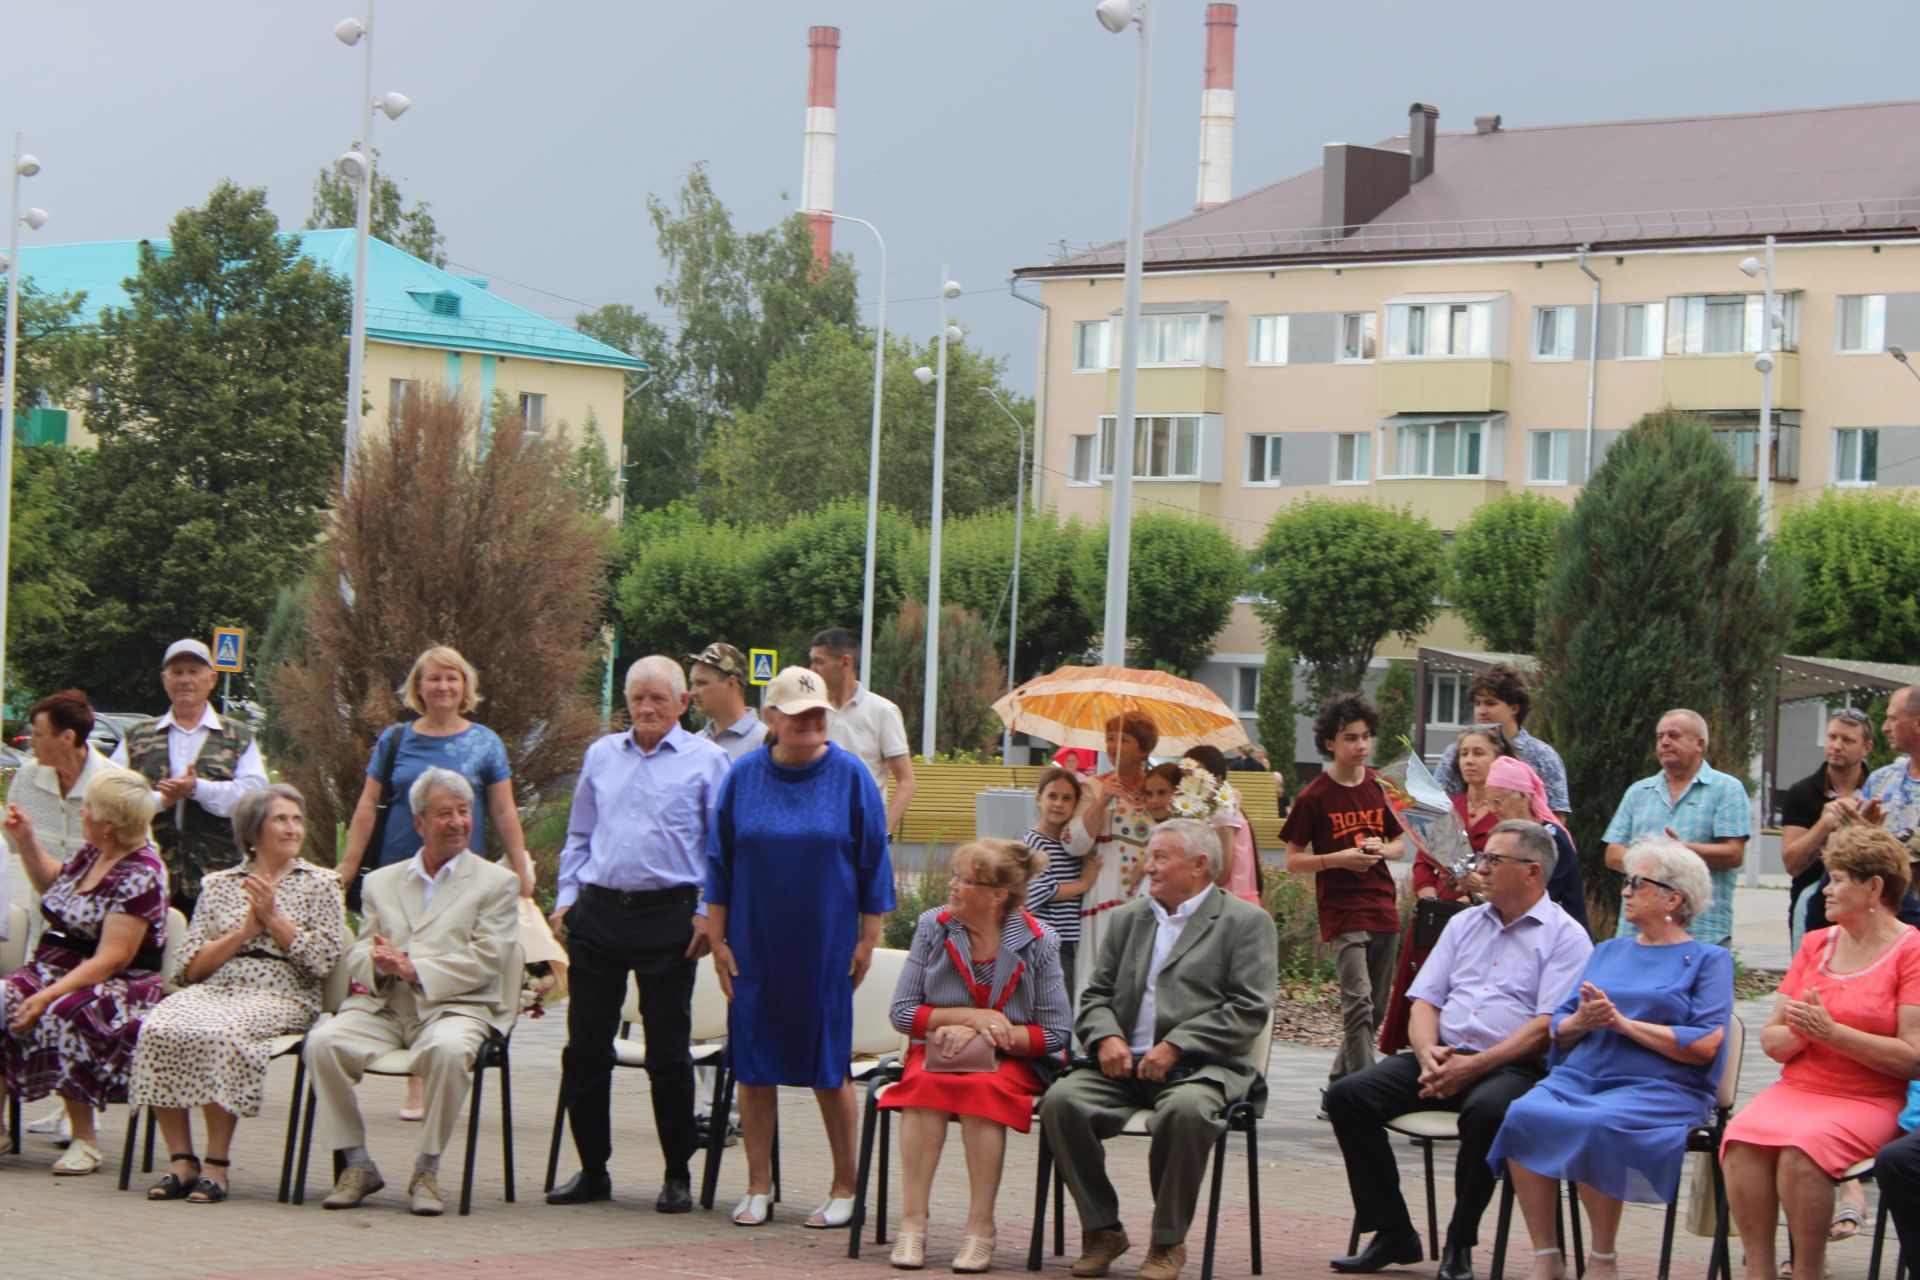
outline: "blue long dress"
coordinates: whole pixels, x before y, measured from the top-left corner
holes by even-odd
[[[851,1050],[853,986],[849,971],[862,914],[884,914],[896,906],[882,798],[863,762],[830,743],[822,756],[800,768],[779,765],[764,747],[739,758],[726,776],[709,836],[707,902],[728,908],[727,941],[738,965],[729,1017],[729,1048],[737,1081],[745,1085],[789,1085],[828,1089],[846,1083]]]
[[[1488,1157],[1496,1172],[1508,1158],[1543,1176],[1583,1183],[1615,1199],[1651,1203],[1669,1203],[1676,1194],[1688,1128],[1708,1119],[1725,1059],[1725,1041],[1710,1064],[1683,1064],[1610,1030],[1589,1032],[1568,1051],[1555,1050],[1550,1074],[1511,1105]],[[1596,945],[1582,980],[1600,988],[1627,1018],[1672,1027],[1682,1048],[1728,1024],[1733,1001],[1733,962],[1725,948],[1695,941],[1656,946],[1614,938]],[[1550,1019],[1554,1028],[1579,1008],[1578,988]]]

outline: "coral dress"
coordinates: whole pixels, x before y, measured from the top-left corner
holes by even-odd
[[[1869,1157],[1899,1134],[1898,1116],[1906,1098],[1908,1081],[1873,1069],[1821,1043],[1812,1042],[1782,1066],[1780,1079],[1757,1095],[1731,1119],[1724,1143],[1742,1142],[1758,1146],[1799,1148],[1830,1176],[1838,1177],[1848,1166]],[[1836,973],[1831,967],[1832,950],[1841,930],[1837,927],[1808,932],[1779,989],[1796,997],[1814,989],[1836,1022],[1876,1036],[1895,1036],[1900,1006],[1920,1005],[1920,934],[1910,929],[1874,963],[1852,973]]]

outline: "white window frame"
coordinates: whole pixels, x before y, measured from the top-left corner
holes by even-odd
[[[407,392],[418,386],[418,380],[405,378],[389,378],[388,417],[390,425],[396,425],[402,422],[404,403]]]
[[[1347,312],[1341,314],[1335,362],[1339,364],[1373,364],[1378,357],[1378,313],[1370,311],[1362,312]],[[1363,354],[1353,356],[1347,340],[1349,323],[1356,320],[1360,322],[1361,349]]]
[[[1364,485],[1373,482],[1371,456],[1372,432],[1335,432],[1331,452],[1330,485]],[[1341,442],[1352,440],[1353,473],[1347,478],[1341,478]]]
[[[1843,295],[1836,298],[1835,313],[1835,354],[1856,355],[1878,355],[1886,352],[1886,312],[1887,296],[1883,294]],[[1846,314],[1849,302],[1860,304],[1862,309],[1860,324],[1862,332],[1862,345],[1845,346]]]
[[[1489,301],[1467,302],[1397,303],[1388,305],[1386,358],[1401,360],[1489,359],[1492,355],[1493,304]]]
[[[1074,434],[1069,437],[1067,485],[1078,487],[1098,487],[1099,482],[1095,475],[1095,468],[1099,443],[1097,434]]]
[[[1073,372],[1104,372],[1113,365],[1111,340],[1113,324],[1110,319],[1074,322]],[[1089,338],[1094,346],[1094,362],[1089,363],[1086,359]]]
[[[1486,479],[1488,474],[1488,449],[1491,433],[1484,418],[1400,424],[1393,427],[1393,454],[1395,469],[1388,478],[1421,479]],[[1441,471],[1435,470],[1437,451],[1442,448],[1443,428],[1451,427],[1452,470]],[[1425,442],[1417,447],[1421,454],[1415,470],[1403,466],[1409,447],[1408,440],[1421,437]],[[1467,441],[1470,437],[1477,440],[1476,456],[1477,466],[1472,471],[1461,469],[1468,451]]]
[[[1544,487],[1564,486],[1570,483],[1570,451],[1572,431],[1563,429],[1529,430],[1527,445],[1527,482],[1529,486]],[[1540,474],[1537,466],[1540,442],[1549,437],[1553,441],[1547,445],[1550,460],[1549,471],[1556,461],[1562,474],[1558,476]]]
[[[1145,314],[1138,317],[1139,367],[1199,367],[1209,365],[1211,339],[1210,322],[1215,318],[1206,312],[1170,312]],[[1173,348],[1185,344],[1187,337],[1178,331],[1193,328],[1198,347],[1197,355],[1192,358],[1168,359],[1169,354],[1181,354]]]
[[[1429,672],[1427,688],[1427,705],[1423,710],[1427,727],[1464,728],[1471,720],[1472,701],[1466,692],[1471,678],[1461,673]],[[1440,705],[1442,689],[1450,691],[1455,719],[1450,720],[1435,718]],[[1458,718],[1463,710],[1468,714],[1466,719]]]
[[[1280,487],[1280,462],[1283,452],[1283,436],[1277,433],[1250,433],[1246,438],[1244,453],[1243,483],[1245,487]],[[1254,464],[1254,454],[1260,452],[1262,465],[1258,476]]]
[[[1136,458],[1135,480],[1198,481],[1203,480],[1205,431],[1203,415],[1195,414],[1137,414],[1134,435]],[[1113,479],[1113,435],[1118,415],[1104,414],[1099,417],[1098,477],[1104,481]],[[1165,469],[1157,473],[1153,470],[1156,434],[1164,422],[1166,432]],[[1182,435],[1190,433],[1192,467],[1190,471],[1177,469]]]
[[[1620,312],[1620,329],[1617,359],[1626,361],[1659,359],[1665,350],[1665,303],[1660,302],[1623,303]],[[1642,313],[1642,342],[1638,351],[1629,351],[1628,315],[1636,309]]]
[[[1234,709],[1240,716],[1252,716],[1257,714],[1262,667],[1249,665],[1234,668]],[[1249,699],[1242,696],[1247,692],[1246,683],[1250,675],[1253,696]]]
[[[1761,348],[1763,293],[1674,295],[1665,301],[1666,334],[1664,348],[1666,355],[1726,355],[1757,354]],[[1708,311],[1739,308],[1740,343],[1735,347],[1708,349]],[[1797,351],[1799,292],[1776,292],[1776,305],[1785,319],[1784,329],[1775,332],[1771,346],[1774,351]]]
[[[1869,488],[1878,486],[1878,428],[1872,427],[1834,428],[1830,467],[1835,487]],[[1846,436],[1854,439],[1854,457],[1851,476],[1842,468],[1843,440]],[[1861,474],[1866,442],[1870,437],[1873,442],[1873,476],[1863,478]]]
[[[547,397],[545,393],[521,392],[518,397],[519,408],[526,425],[525,429],[528,434],[541,434],[544,429]]]
[[[1574,358],[1577,326],[1576,307],[1569,305],[1534,307],[1533,314],[1530,359],[1535,362],[1569,362]],[[1552,350],[1544,350],[1550,337]]]
[[[1283,366],[1289,363],[1290,317],[1283,314],[1254,315],[1249,319],[1247,363],[1251,366]]]

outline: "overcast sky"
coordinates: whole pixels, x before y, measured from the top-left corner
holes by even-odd
[[[378,121],[374,141],[409,197],[430,200],[457,268],[490,277],[500,293],[557,319],[614,300],[652,309],[659,270],[644,200],[673,193],[690,165],[703,160],[740,227],[763,227],[795,207],[799,195],[808,26],[840,26],[838,209],[877,222],[890,240],[889,328],[932,333],[940,262],[968,289],[954,312],[986,349],[1010,356],[1013,385],[1031,392],[1037,312],[1005,297],[1011,268],[1047,260],[1050,241],[1116,238],[1123,232],[1135,40],[1106,35],[1083,0],[381,0],[374,91],[404,91],[415,105],[399,122]],[[1242,0],[1239,11],[1236,195],[1316,163],[1326,141],[1372,142],[1402,131],[1411,100],[1436,103],[1444,131],[1497,111],[1508,126],[1751,111],[1914,97],[1912,0],[1859,0],[1824,8],[1770,0],[1620,0],[1603,7],[1506,2],[1337,4]],[[44,167],[22,195],[54,216],[37,238],[58,242],[162,235],[176,210],[200,202],[220,178],[266,187],[283,224],[304,223],[313,175],[357,134],[361,59],[329,33],[365,0],[44,0],[7,7],[0,36],[11,56],[0,89],[0,130],[19,130]],[[1148,225],[1190,210],[1195,180],[1205,0],[1156,0]],[[870,320],[879,264],[866,231],[842,224],[835,245],[856,253]]]

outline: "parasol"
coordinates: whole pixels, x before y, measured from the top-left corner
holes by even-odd
[[[1136,711],[1150,718],[1160,733],[1155,755],[1176,755],[1203,743],[1231,751],[1251,744],[1238,716],[1215,692],[1201,684],[1159,671],[1107,666],[1067,666],[1029,680],[995,703],[992,708],[1009,728],[1063,746],[1105,750],[1105,724],[1121,712]]]

